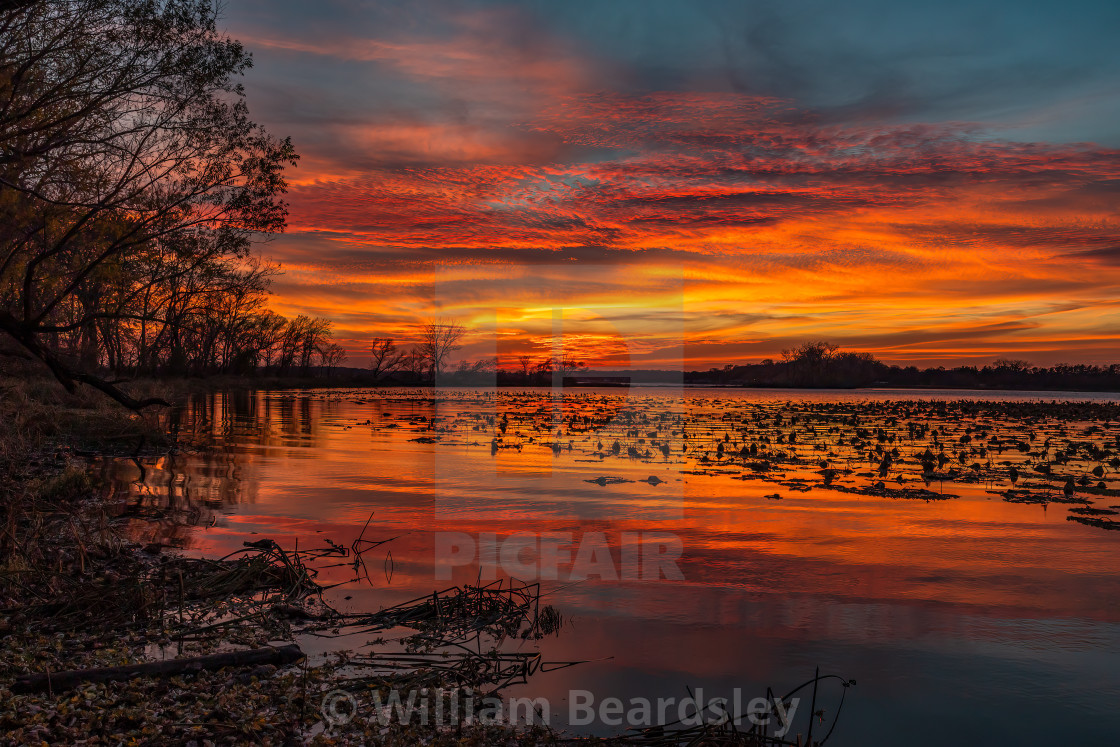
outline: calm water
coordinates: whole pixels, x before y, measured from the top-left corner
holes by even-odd
[[[1024,456],[1014,449],[970,458],[994,463],[970,484],[911,481],[887,483],[960,496],[942,501],[859,493],[875,480],[837,427],[804,415],[861,403],[869,409],[862,427],[887,427],[904,456],[926,447],[930,437],[902,433],[916,418],[891,412],[903,400],[1076,401],[1117,402],[1116,395],[868,391],[818,392],[644,389],[554,393],[466,390],[431,393],[359,391],[261,392],[199,397],[177,415],[175,427],[208,448],[146,463],[144,475],[131,462],[112,465],[124,497],[158,517],[133,523],[135,533],[199,552],[224,554],[261,535],[306,548],[329,538],[347,546],[364,528],[367,539],[393,538],[391,563],[381,555],[369,563],[370,578],[330,592],[341,610],[375,609],[478,577],[480,563],[439,550],[449,537],[499,545],[517,532],[572,537],[571,554],[603,572],[572,582],[570,563],[542,583],[569,623],[559,636],[539,643],[548,660],[592,660],[578,667],[537,675],[519,691],[553,698],[554,724],[565,725],[557,711],[570,689],[585,689],[600,697],[683,697],[690,686],[714,697],[740,689],[746,697],[793,689],[815,670],[855,679],[831,744],[1110,744],[1120,731],[1120,534],[1068,520],[1067,504],[1010,503],[990,491],[1010,488],[998,462]],[[1083,414],[1075,421],[981,417],[967,423],[954,411],[932,420],[946,428],[939,440],[959,450],[964,427],[1003,439],[1082,438],[1115,446],[1120,424]],[[640,554],[639,537],[680,541],[680,579],[625,579],[624,558]],[[797,444],[765,445],[801,461],[775,466],[768,480],[723,459],[761,436],[797,430]],[[819,461],[852,469],[828,488],[820,484]],[[834,688],[820,692],[827,729],[840,693]],[[350,571],[331,568],[323,580],[346,580]],[[1102,511],[1120,497],[1091,500]],[[531,553],[514,558],[534,569]],[[806,701],[796,729],[805,732]],[[1120,487],[1109,468],[1107,486]]]

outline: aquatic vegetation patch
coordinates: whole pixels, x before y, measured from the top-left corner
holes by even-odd
[[[554,458],[572,464],[645,464],[673,467],[681,476],[773,482],[796,492],[823,490],[903,499],[940,500],[959,497],[962,491],[951,486],[977,486],[1012,503],[1084,505],[1099,497],[1120,495],[1120,403],[1095,401],[955,400],[757,401],[688,394],[673,399],[640,393],[506,391],[477,393],[467,390],[438,391],[432,417],[403,413],[387,418],[402,427],[448,435],[482,434],[490,439],[489,454],[520,453],[527,447],[551,448]],[[632,476],[592,475],[582,479],[605,488],[639,480]],[[412,392],[377,392],[384,402],[396,397],[415,403]]]

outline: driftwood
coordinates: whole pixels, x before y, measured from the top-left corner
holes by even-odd
[[[60,691],[73,688],[84,682],[103,682],[127,680],[136,677],[163,677],[206,670],[216,670],[224,667],[273,664],[279,666],[296,662],[305,656],[298,645],[291,644],[280,647],[265,647],[248,650],[221,653],[197,657],[102,668],[30,674],[17,678],[11,687],[12,693],[25,693],[45,691]]]

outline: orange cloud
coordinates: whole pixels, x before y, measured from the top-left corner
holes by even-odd
[[[568,302],[574,309],[612,295],[655,328],[663,300],[647,272],[683,282],[683,340],[693,367],[770,355],[800,338],[830,339],[895,360],[958,361],[1013,354],[1045,360],[1108,358],[1119,313],[1109,301],[1120,287],[1120,266],[1114,254],[1120,227],[1114,208],[1120,169],[1120,152],[1086,144],[1008,143],[969,123],[860,126],[825,122],[783,100],[737,93],[697,92],[634,95],[596,91],[585,60],[546,36],[533,37],[546,53],[486,32],[493,15],[457,17],[459,31],[447,39],[293,41],[256,39],[265,48],[387,66],[412,85],[456,98],[465,109],[396,110],[331,125],[332,140],[312,147],[311,167],[292,184],[290,234],[272,247],[290,273],[277,288],[279,310],[313,310],[337,320],[355,354],[373,334],[402,334],[421,317],[450,311],[434,287],[438,266],[476,266],[484,277],[501,278],[500,268],[572,263],[586,270],[589,289],[571,288]],[[496,282],[457,310],[466,316],[510,304],[510,285]],[[539,349],[543,343],[523,327],[509,352]],[[573,341],[594,339],[594,331],[572,329]]]

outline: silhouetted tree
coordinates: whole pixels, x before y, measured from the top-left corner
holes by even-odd
[[[198,368],[220,367],[246,358],[234,345],[256,311],[267,271],[246,266],[253,234],[281,231],[285,220],[283,168],[297,159],[289,141],[274,139],[249,119],[238,78],[252,61],[240,44],[217,31],[214,5],[193,0],[61,0],[0,6],[0,329],[44,363],[67,388],[84,381],[132,408],[143,406],[91,369],[99,362],[112,369],[152,370],[162,363],[176,370],[191,356]]]
[[[325,367],[329,377],[333,369],[341,364],[347,358],[347,352],[341,345],[331,342],[320,345],[318,352],[320,357],[321,365]]]
[[[444,368],[451,353],[461,348],[459,343],[465,333],[465,328],[459,323],[437,319],[424,324],[421,330],[421,341],[417,347],[418,352],[425,359],[430,380],[435,381]]]
[[[405,351],[399,350],[393,340],[387,337],[378,337],[373,340],[370,347],[371,356],[370,371],[376,379],[381,379],[398,370],[404,366],[407,355]]]
[[[529,355],[522,355],[517,358],[519,366],[520,364],[522,378],[527,381],[529,378],[529,371],[533,361],[533,357]]]
[[[421,381],[427,369],[427,359],[415,345],[406,354],[402,362],[401,369],[408,372],[414,381]]]
[[[797,348],[782,350],[782,356],[789,373],[791,382],[801,386],[821,386],[824,372],[832,356],[839,346],[823,341],[818,342],[806,342]]]

